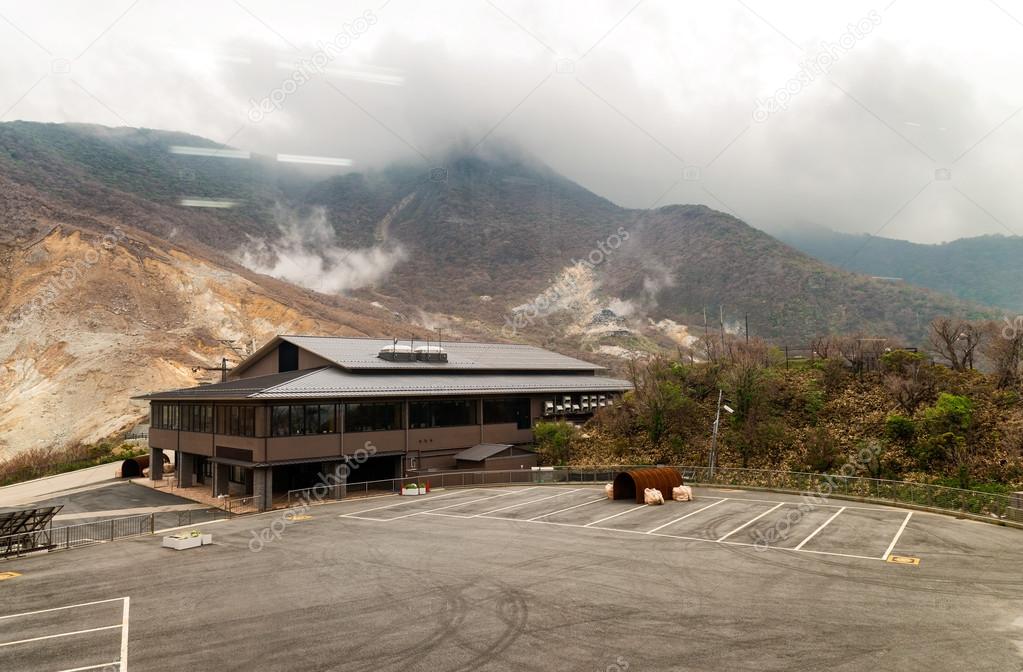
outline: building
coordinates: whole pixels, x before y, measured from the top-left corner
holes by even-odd
[[[400,344],[390,339],[296,336],[277,336],[234,368],[226,382],[140,396],[151,402],[150,450],[151,478],[161,479],[164,451],[175,451],[176,477],[180,486],[207,485],[213,495],[252,495],[260,509],[271,508],[273,495],[317,485],[325,474],[336,474],[342,464],[349,483],[412,477],[469,466],[482,454],[485,465],[535,465],[535,455],[520,447],[533,441],[532,427],[541,419],[584,420],[632,387],[627,381],[602,376],[602,367],[536,347],[488,343]],[[490,452],[496,444],[509,449]]]

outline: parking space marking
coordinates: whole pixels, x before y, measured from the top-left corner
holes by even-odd
[[[120,672],[127,672],[128,650],[129,616],[129,609],[130,597],[125,595],[122,616],[122,636],[120,654]]]
[[[120,672],[128,672],[128,651],[129,611],[130,597],[125,597],[94,601],[0,616],[0,621],[70,610],[118,602],[122,602],[121,622],[113,625],[95,627],[67,632],[27,638],[19,640],[0,643],[0,648],[99,632],[103,632],[118,629],[122,632],[119,647],[119,659],[106,663],[64,669],[59,672],[82,672],[86,670],[115,668]]]
[[[885,552],[881,557],[882,560],[887,560],[893,551],[899,539],[905,530],[913,513],[911,510],[906,516],[894,537]]]
[[[398,516],[392,520],[396,520],[413,516],[431,513],[456,507],[508,496],[522,492],[522,489],[510,492],[502,493],[488,497],[484,497],[464,502],[459,502],[438,508],[425,511],[418,511]]]
[[[846,509],[846,507],[841,507],[836,513],[831,516],[808,536],[799,543],[793,550],[799,551],[807,543],[811,540],[826,527]]]
[[[581,527],[590,527],[602,522],[646,508],[647,505],[643,504],[639,504],[632,508],[591,522]]]
[[[0,648],[21,644],[70,636],[114,629],[122,629],[122,624],[115,625],[98,627],[63,633],[42,636],[26,639],[0,643]]]
[[[718,542],[722,542],[729,537],[745,528],[751,524],[769,514],[784,505],[784,502],[780,502],[773,507],[764,512],[716,540]]]
[[[91,606],[113,602],[122,601],[127,598],[111,598],[113,599],[102,600],[65,606],[46,609],[26,612],[15,614],[0,616],[0,620],[24,616],[28,616],[83,607]]]
[[[646,532],[646,534],[651,534],[671,525],[710,508],[729,500],[725,498],[712,503],[697,510],[675,519]]]
[[[362,513],[392,508],[413,503],[420,500],[411,498],[406,501],[401,501],[394,504],[371,508],[358,511],[354,514],[340,514],[341,517],[352,516]],[[438,499],[466,492],[471,492],[476,489],[470,489],[466,490],[457,490],[432,497],[432,499]]]
[[[572,506],[552,512],[540,515],[528,520],[532,521],[574,509],[594,503],[600,501],[604,501],[608,498],[604,496],[599,498],[591,500]]]
[[[489,515],[489,514],[510,509],[559,497],[579,491],[581,489],[574,489],[563,492],[553,495],[533,500],[530,500],[499,508],[479,513],[470,517],[481,517]]]

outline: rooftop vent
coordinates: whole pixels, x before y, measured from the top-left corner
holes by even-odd
[[[448,362],[448,357],[447,353],[441,346],[435,345],[428,345],[424,346],[415,347],[414,354],[416,361],[433,362]]]
[[[378,357],[385,360],[395,362],[409,362],[414,361],[415,357],[412,347],[408,345],[399,345],[395,343],[381,348],[378,353]]]

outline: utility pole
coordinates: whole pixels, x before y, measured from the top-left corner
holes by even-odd
[[[204,367],[198,366],[192,367],[193,373],[197,373],[200,371],[221,371],[221,382],[228,382],[228,369],[226,357],[222,357],[221,365],[217,367]]]
[[[746,344],[749,345],[749,329],[748,310],[745,314],[745,334]]]
[[[719,396],[717,404],[716,418],[713,425],[712,444],[709,459],[710,476],[713,478],[715,472],[717,443],[720,420],[721,408],[723,397],[723,390],[719,389]]]

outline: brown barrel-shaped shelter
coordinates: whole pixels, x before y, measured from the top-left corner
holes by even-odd
[[[672,488],[683,484],[681,473],[674,467],[657,467],[640,469],[619,473],[613,481],[613,500],[635,499],[636,503],[644,503],[644,491],[648,488],[657,488],[667,501],[671,499]]]

